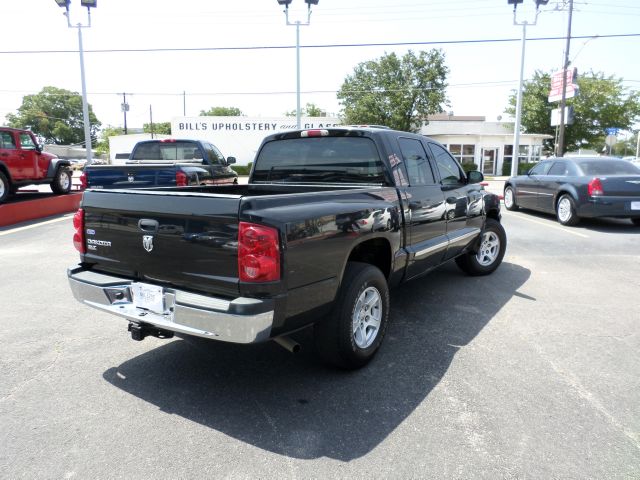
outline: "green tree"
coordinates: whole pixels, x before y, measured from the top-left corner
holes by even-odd
[[[143,129],[144,133],[149,133],[171,135],[171,122],[161,122],[157,123],[153,122],[153,133],[152,131],[150,122],[143,124]]]
[[[81,95],[75,92],[46,85],[38,94],[24,96],[22,104],[18,109],[16,114],[8,114],[5,119],[11,127],[31,130],[48,144],[54,144],[67,145],[84,143],[84,126]],[[89,108],[90,132],[92,139],[96,137],[101,124],[93,112],[90,104]]]
[[[201,110],[199,115],[202,116],[244,116],[243,112],[239,108],[235,107],[223,107],[217,106],[219,107],[211,107],[208,111]]]
[[[434,49],[429,51],[421,51],[417,55],[411,50],[400,59],[395,53],[387,54],[376,60],[367,61],[357,65],[352,75],[347,76],[337,96],[343,108],[342,115],[346,124],[380,124],[404,131],[416,131],[427,122],[427,115],[444,112],[443,107],[448,106],[446,94],[448,68],[445,64],[445,56],[441,50]]]
[[[301,116],[312,117],[326,117],[326,112],[320,108],[320,107],[313,103],[307,103],[305,107],[301,108]],[[297,113],[295,109],[284,113],[288,117],[296,117]]]
[[[101,130],[100,137],[95,146],[95,149],[98,154],[109,154],[109,137],[112,136],[124,135],[124,129],[117,127],[109,126]]]
[[[601,72],[590,72],[577,78],[579,92],[575,97],[567,100],[567,105],[574,107],[574,123],[565,127],[565,151],[585,148],[600,151],[605,147],[606,128],[617,127],[623,130],[630,130],[632,125],[640,119],[640,93],[624,88],[621,79],[605,75]],[[542,71],[536,71],[532,79],[524,82],[521,124],[525,133],[541,133],[555,136],[555,128],[550,125],[551,110],[558,107],[558,103],[549,104],[548,99],[551,75]],[[509,97],[509,106],[504,111],[515,116],[516,91]],[[553,139],[544,141],[548,150],[553,150]]]

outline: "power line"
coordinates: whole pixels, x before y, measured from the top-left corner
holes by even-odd
[[[413,42],[366,43],[342,44],[300,45],[300,48],[339,48],[372,47],[414,46],[437,45],[468,44],[502,43],[519,42],[521,38],[506,38],[502,39],[443,40],[439,41]],[[84,50],[85,53],[141,53],[164,52],[187,52],[210,51],[240,51],[263,50],[286,50],[297,48],[291,45],[276,45],[274,46],[219,47],[166,48],[124,49],[102,49]],[[16,50],[14,51],[0,51],[0,54],[77,54],[77,50]],[[640,37],[640,33],[630,33],[628,34],[590,35],[572,36],[571,39],[588,39],[596,37],[600,39],[609,38],[623,38]],[[528,38],[527,41],[549,41],[566,40],[566,36],[555,36],[553,37],[544,37]]]

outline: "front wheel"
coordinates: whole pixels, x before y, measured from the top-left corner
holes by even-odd
[[[70,192],[72,184],[72,176],[71,171],[66,168],[62,167],[57,170],[57,171],[53,181],[50,185],[53,192],[57,194],[66,194]]]
[[[495,271],[502,262],[506,249],[507,242],[505,230],[499,222],[493,219],[488,218],[481,236],[479,249],[475,252],[468,252],[456,258],[456,263],[461,270],[470,275],[475,276],[487,275]]]
[[[566,226],[571,226],[575,225],[579,222],[579,218],[576,213],[575,203],[572,197],[568,194],[563,194],[558,201],[556,207],[556,215],[559,223]]]
[[[516,202],[515,192],[513,188],[509,186],[509,187],[505,188],[504,195],[504,202],[506,210],[514,211],[520,209]]]
[[[371,360],[381,345],[387,327],[389,315],[389,298],[388,287],[385,277],[379,269],[369,264],[349,261],[333,309],[327,318],[315,324],[314,329],[315,348],[322,360],[331,365],[346,369],[356,369],[364,366]]]

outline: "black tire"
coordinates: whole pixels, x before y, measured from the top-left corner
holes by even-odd
[[[519,206],[517,204],[515,191],[512,186],[507,186],[504,191],[504,202],[506,210],[514,211],[519,209]]]
[[[577,224],[580,220],[576,212],[575,202],[572,197],[568,194],[561,195],[556,204],[556,216],[559,223],[565,226],[572,226]]]
[[[64,167],[60,167],[56,172],[54,179],[51,183],[50,186],[52,190],[55,194],[67,194],[70,192],[72,185],[72,174],[69,169]]]
[[[469,252],[460,256],[455,259],[456,263],[461,270],[472,276],[476,276],[487,275],[496,270],[501,263],[506,252],[507,240],[505,231],[502,225],[497,221],[491,218],[487,218],[484,229],[481,235],[481,242],[477,252]]]
[[[354,262],[348,262],[334,306],[328,317],[316,323],[314,327],[314,338],[316,350],[322,360],[330,365],[349,370],[360,368],[367,364],[379,349],[385,334],[389,317],[389,294],[386,279],[379,269],[369,264]],[[360,326],[354,330],[354,321],[360,318]],[[369,296],[370,301],[365,304],[359,301]]]
[[[640,218],[632,218],[631,220],[634,225],[638,227],[640,227]]]
[[[12,192],[11,186],[5,174],[1,171],[0,172],[0,203],[4,202],[7,198]]]

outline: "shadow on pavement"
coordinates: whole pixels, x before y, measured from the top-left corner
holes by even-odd
[[[295,458],[306,459],[325,457],[346,461],[364,456],[386,439],[425,399],[446,373],[456,353],[473,339],[529,278],[530,271],[517,265],[505,263],[490,277],[465,277],[451,262],[421,279],[412,281],[391,292],[391,321],[384,344],[375,359],[364,369],[354,372],[343,372],[324,367],[314,358],[309,330],[301,332],[296,337],[303,345],[303,352],[294,356],[272,342],[249,346],[241,346],[213,343],[207,340],[175,340],[105,371],[103,377],[109,383],[174,415],[178,415],[262,449]]]
[[[631,234],[640,234],[640,227],[635,226],[630,219],[614,218],[605,217],[601,218],[581,218],[577,225],[570,227],[563,227],[569,229],[583,229],[605,233],[612,233],[621,232]],[[543,220],[549,220],[555,222],[558,226],[562,227],[560,223],[558,223],[554,214],[549,214],[541,212],[520,208],[517,213],[521,213],[525,215]]]

